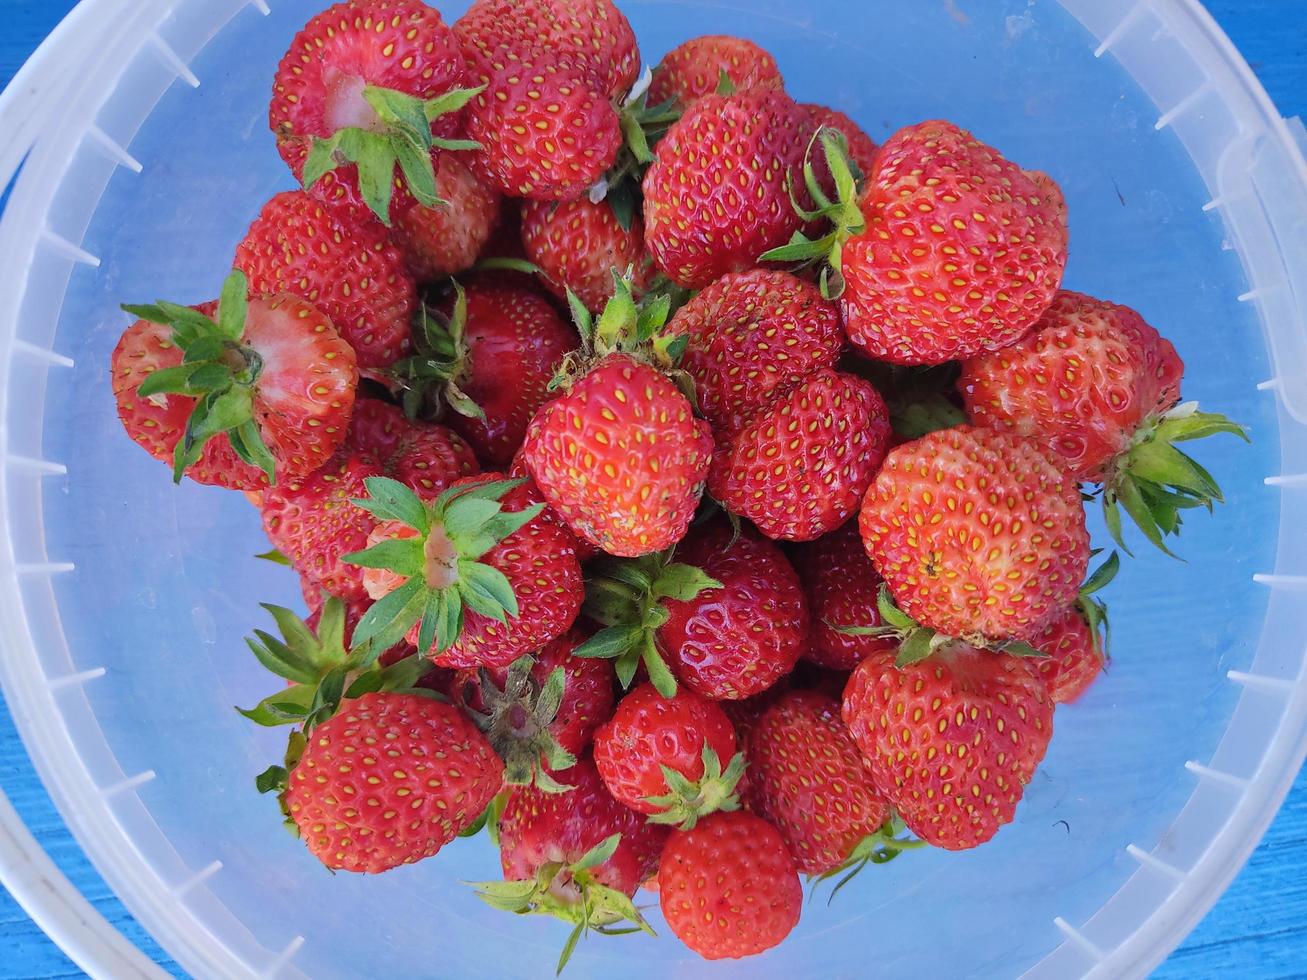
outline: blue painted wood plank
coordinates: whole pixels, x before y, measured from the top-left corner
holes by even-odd
[[[1155,975],[1166,980],[1212,977],[1273,978],[1307,976],[1307,770],[1299,776],[1287,803],[1242,873],[1199,927]],[[1289,115],[1307,112],[1307,3],[1302,0],[1210,0],[1208,7],[1254,68],[1278,106]],[[180,971],[123,908],[77,847],[31,768],[6,709],[0,701],[0,783],[22,817],[59,866],[105,916],[151,956],[173,972]],[[0,980],[61,980],[83,975],[39,930],[8,895],[0,893]],[[0,0],[0,88],[73,4],[67,0]]]

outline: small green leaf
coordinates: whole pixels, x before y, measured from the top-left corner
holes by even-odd
[[[443,594],[444,600],[439,607],[441,617],[438,625],[437,652],[448,650],[462,635],[465,620],[464,605],[461,593],[455,590],[446,590]]]
[[[651,682],[659,693],[665,697],[670,698],[676,695],[678,687],[676,679],[670,670],[657,648],[652,632],[646,631],[644,635],[642,658]]]
[[[423,577],[425,562],[422,538],[397,538],[384,540],[362,551],[347,554],[341,557],[341,561],[363,568],[390,570],[406,578]]]
[[[286,567],[291,567],[291,561],[281,552],[274,548],[262,553],[255,554],[255,558]]]
[[[453,501],[445,510],[442,520],[446,532],[450,537],[457,539],[479,533],[488,522],[502,512],[502,505],[499,501],[465,496]]]
[[[877,604],[877,610],[880,618],[883,623],[901,632],[909,632],[919,625],[906,614],[897,606],[887,585],[882,585],[878,593]]]
[[[1108,585],[1116,576],[1120,568],[1120,560],[1117,552],[1113,551],[1109,557],[1092,573],[1083,585],[1079,594],[1083,596],[1092,595]]]
[[[622,834],[614,833],[589,850],[578,860],[570,866],[573,871],[583,871],[592,869],[604,863],[612,858],[621,842]]]
[[[284,792],[288,785],[288,772],[284,767],[273,765],[256,777],[255,783],[257,791],[262,794],[273,792]]]
[[[372,605],[360,620],[355,628],[353,640],[356,647],[367,643],[377,656],[400,640],[419,619],[425,604],[426,594],[425,584],[421,579],[413,578]]]
[[[902,643],[896,661],[896,666],[901,668],[913,665],[930,656],[931,652],[931,641],[934,635],[932,631],[920,628],[911,631]]]
[[[408,139],[396,136],[391,143],[400,171],[410,192],[420,205],[427,208],[436,208],[447,205],[446,201],[439,196],[430,151],[416,145]]]
[[[222,288],[219,302],[217,323],[222,336],[233,342],[239,341],[244,336],[247,314],[248,279],[241,270],[235,269],[227,277]]]
[[[601,630],[573,651],[573,656],[582,658],[613,659],[634,653],[637,659],[644,649],[645,629],[639,625],[611,626]]]
[[[156,304],[121,304],[120,309],[132,316],[142,320],[162,325],[172,326],[172,319],[163,309]]]
[[[1000,645],[999,650],[1004,653],[1021,658],[1046,658],[1050,655],[1039,650],[1031,645],[1022,641],[1010,640]]]
[[[138,397],[147,398],[160,394],[191,394],[190,377],[203,366],[196,364],[183,364],[172,367],[159,369],[152,372],[142,381],[137,390]]]
[[[652,595],[655,599],[668,598],[679,601],[690,601],[705,591],[724,588],[722,583],[697,567],[685,564],[670,564],[663,568],[652,586]]]
[[[450,600],[445,590],[428,592],[419,625],[419,633],[417,648],[420,653],[431,650],[435,643],[440,626],[445,616],[445,608]]]
[[[737,86],[730,76],[724,68],[719,70],[719,76],[718,83],[715,90],[715,94],[728,97],[736,94]]]
[[[485,91],[486,86],[482,85],[477,87],[452,89],[435,98],[428,100],[424,106],[424,112],[428,122],[433,122],[438,118],[444,115],[461,110],[475,97]]]
[[[425,534],[430,530],[430,520],[426,506],[413,490],[399,481],[384,477],[368,477],[364,482],[369,494],[369,499],[353,501],[382,520],[397,520]]]

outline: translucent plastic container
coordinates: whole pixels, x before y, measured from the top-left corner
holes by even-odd
[[[1226,488],[1229,505],[1186,524],[1180,564],[1142,547],[1111,590],[1117,652],[1108,674],[1080,704],[1058,710],[1054,744],[1012,826],[979,851],[919,853],[866,873],[828,908],[814,902],[788,943],[752,962],[705,965],[668,937],[583,942],[569,975],[760,977],[1138,975],[1157,963],[1191,928],[1240,867],[1277,808],[1307,749],[1307,603],[1307,183],[1298,122],[1281,120],[1241,59],[1199,5],[1178,0],[819,0],[730,3],[623,0],[650,63],[688,34],[725,31],[752,37],[775,52],[794,95],[843,107],[879,139],[900,125],[943,114],[1061,182],[1071,207],[1072,249],[1067,285],[1135,306],[1175,342],[1188,364],[1186,395],[1249,424],[1255,444],[1216,439],[1198,451]],[[254,731],[231,707],[254,702],[269,682],[240,640],[262,617],[257,601],[298,602],[293,577],[250,556],[263,548],[256,514],[239,495],[188,485],[179,488],[119,431],[107,377],[108,356],[126,321],[120,300],[210,299],[260,202],[291,183],[264,123],[271,76],[294,30],[323,3],[292,0],[85,0],[0,100],[0,186],[27,155],[0,225],[0,513],[0,681],[36,765],[81,845],[136,917],[190,973],[213,977],[464,977],[477,968],[508,978],[549,975],[566,928],[551,921],[511,920],[486,908],[459,882],[496,876],[498,863],[485,840],[461,841],[432,861],[377,878],[328,875],[280,828],[273,803],[254,794],[250,779],[276,756],[278,735]],[[153,970],[75,895],[6,810],[0,864],[6,884],[88,970],[118,979]]]

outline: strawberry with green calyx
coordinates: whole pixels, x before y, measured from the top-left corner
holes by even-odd
[[[646,69],[620,107],[618,115],[623,141],[612,168],[590,190],[588,198],[592,203],[606,203],[621,229],[629,232],[636,224],[643,202],[641,186],[645,174],[654,160],[654,149],[665,134],[681,118],[681,108],[674,98],[651,101],[650,90],[651,73]]]
[[[145,305],[123,305],[124,311],[140,318],[124,335],[113,355],[113,381],[121,418],[129,434],[158,458],[171,458],[175,483],[191,469],[202,481],[247,490],[282,478],[302,476],[320,467],[345,440],[359,376],[354,354],[324,314],[309,302],[287,295],[248,299],[248,280],[238,269],[227,276],[219,303],[197,309],[163,301]]]
[[[386,648],[404,636],[422,652],[446,667],[503,666],[565,633],[580,609],[583,591],[580,566],[564,532],[539,519],[544,505],[519,506],[521,482],[485,474],[458,482],[428,504],[398,481],[374,477],[364,481],[370,497],[354,501],[381,522],[369,537],[369,548],[342,559],[364,568],[364,587],[376,601],[357,626],[354,641]]]
[[[517,787],[507,794],[496,823],[504,881],[476,883],[478,895],[492,907],[518,914],[548,915],[574,925],[557,964],[561,971],[580,939],[590,931],[609,936],[652,930],[630,899],[655,869],[669,830],[647,822],[638,814],[618,803],[607,790],[588,757],[559,776],[568,792],[551,794],[534,787]]]
[[[664,600],[691,601],[705,591],[721,589],[723,584],[696,566],[673,562],[674,548],[667,551],[628,560],[607,558],[599,562],[587,579],[587,598],[583,610],[588,617],[604,627],[576,650],[576,655],[583,658],[613,659],[618,680],[623,689],[629,688],[642,663],[654,687],[667,698],[677,693],[677,681],[657,644],[657,630],[671,618]]]
[[[581,350],[567,359],[554,384],[565,391],[542,408],[530,423],[522,458],[543,498],[577,535],[615,556],[634,557],[663,550],[682,538],[696,510],[711,461],[712,439],[707,423],[695,418],[692,403],[675,382],[688,383],[688,378],[673,367],[686,342],[662,331],[672,305],[668,294],[653,296],[637,307],[628,281],[615,274],[615,294],[597,321],[574,295],[568,298],[583,341]]]
[[[734,726],[719,706],[682,687],[673,698],[664,696],[651,684],[642,684],[625,696],[608,722],[595,733],[594,762],[607,788],[620,803],[648,816],[652,822],[690,828],[700,818],[718,810],[736,810],[740,804],[736,790],[744,773],[745,756],[738,751]]]
[[[537,683],[532,675],[537,661],[528,654],[510,664],[501,686],[484,667],[477,673],[477,707],[465,706],[505,764],[505,783],[515,786],[534,785],[544,792],[557,793],[568,791],[550,773],[568,769],[576,764],[576,757],[559,744],[551,730],[558,716],[567,687],[567,673],[561,665],[549,672],[543,684]]]
[[[1184,365],[1175,348],[1132,308],[1062,289],[1030,332],[1009,347],[975,356],[964,363],[956,386],[972,423],[1036,441],[1076,479],[1098,485],[1107,526],[1118,544],[1129,553],[1122,539],[1122,510],[1135,522],[1152,544],[1169,553],[1164,538],[1179,533],[1183,511],[1224,501],[1221,490],[1209,472],[1174,445],[1224,432],[1248,440],[1247,430],[1220,414],[1200,412],[1195,402],[1180,403]]]
[[[427,208],[443,204],[437,193],[433,156],[443,150],[475,149],[478,144],[457,138],[459,112],[481,90],[462,87],[467,70],[456,38],[438,11],[416,0],[353,0],[335,5],[313,18],[296,37],[277,71],[269,120],[284,155],[292,165],[308,146],[302,177],[305,188],[311,188],[328,172],[348,167],[363,199],[384,225],[392,223],[392,195],[400,175],[405,197]]]
[[[794,186],[790,186],[791,202],[807,227],[795,232],[789,243],[763,253],[758,261],[793,263],[800,269],[820,265],[820,283],[822,295],[829,299],[837,299],[843,294],[845,287],[842,265],[844,243],[866,231],[866,220],[859,205],[860,185],[865,176],[851,163],[847,138],[840,130],[822,125],[813,134],[804,159],[802,174],[804,187],[813,205],[810,209],[796,194]],[[807,232],[828,224],[831,230],[819,238],[811,238]],[[820,174],[814,163],[814,157],[818,150],[825,165]]]
[[[415,332],[416,354],[394,366],[391,374],[402,385],[404,409],[410,417],[425,415],[441,418],[467,440],[485,465],[506,466],[520,447],[533,415],[551,396],[547,385],[567,354],[577,348],[577,335],[542,294],[492,277],[479,277],[465,288],[454,282],[452,296],[434,308],[422,307]]]
[[[1054,621],[1030,644],[1046,656],[1034,662],[1055,703],[1069,703],[1084,693],[1102,671],[1110,656],[1111,629],[1106,603],[1097,595],[1118,573],[1120,562],[1115,551],[1086,580],[1076,601],[1061,618]]]

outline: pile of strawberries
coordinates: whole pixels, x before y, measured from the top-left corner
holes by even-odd
[[[418,0],[349,0],[318,14],[294,40],[276,76],[270,119],[280,152],[302,185],[262,206],[214,303],[125,306],[136,318],[113,353],[112,384],[128,435],[182,478],[243,491],[260,511],[276,557],[299,573],[310,616],[267,606],[279,629],[249,639],[258,660],[288,683],[244,714],[291,730],[285,760],[258,777],[315,856],[331,869],[375,873],[432,856],[457,836],[485,832],[498,845],[504,879],[477,886],[487,903],[517,914],[553,914],[573,925],[563,959],[586,932],[652,931],[632,898],[642,885],[656,891],[669,929],[705,958],[754,955],[781,942],[800,918],[800,876],[842,877],[916,847],[975,848],[1009,822],[1053,735],[1054,706],[1080,696],[1103,668],[1104,605],[1095,595],[1119,565],[1115,552],[1092,574],[1083,502],[1099,497],[1110,533],[1126,551],[1123,516],[1165,550],[1185,511],[1221,500],[1215,480],[1175,444],[1241,427],[1179,401],[1183,366],[1172,345],[1130,308],[1060,289],[1069,236],[1060,188],[946,121],[911,124],[879,146],[838,110],[792,101],[773,57],[745,39],[690,39],[645,74],[632,28],[609,0],[479,0],[452,26]]]

